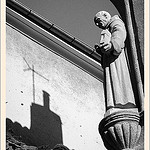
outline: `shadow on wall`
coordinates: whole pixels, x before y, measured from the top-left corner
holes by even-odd
[[[57,144],[63,144],[62,133],[61,121],[60,117],[49,109],[49,104],[50,98],[49,100],[49,95],[47,92],[43,91],[43,96],[44,106],[39,105],[34,103],[32,103],[31,108],[31,126],[29,130],[27,127],[22,127],[18,122],[14,122],[14,124],[8,117],[6,120],[6,131],[11,130],[13,131],[15,136],[20,137],[21,141],[27,144],[28,145],[38,146],[47,145],[52,148]]]

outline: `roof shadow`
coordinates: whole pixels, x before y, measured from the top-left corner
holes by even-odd
[[[43,106],[33,103],[32,104],[30,108],[31,114],[31,125],[30,129],[21,126],[20,123],[16,122],[13,123],[8,117],[6,120],[6,130],[13,130],[15,136],[21,137],[21,141],[27,144],[28,145],[40,146],[44,145],[48,145],[50,149],[51,148],[52,148],[57,144],[63,144],[62,129],[62,125],[60,117],[58,115],[51,111],[49,107],[50,103],[49,95],[47,92],[43,91],[43,101],[44,105]]]

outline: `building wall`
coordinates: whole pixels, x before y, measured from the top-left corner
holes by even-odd
[[[85,149],[89,150],[94,149],[98,149],[105,150],[105,148],[98,132],[98,125],[104,116],[105,108],[104,103],[103,84],[98,80],[76,66],[64,59],[38,44],[9,26],[7,26],[6,29],[6,97],[6,106],[7,128],[12,128],[19,135],[20,133],[26,143],[38,146],[43,145],[50,145],[52,149],[54,145],[58,143],[62,143],[71,149],[81,150]],[[34,66],[34,74],[32,72]]]

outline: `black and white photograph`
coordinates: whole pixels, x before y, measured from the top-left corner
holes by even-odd
[[[4,4],[5,9],[4,13],[5,17],[4,27],[5,39],[4,49],[1,52],[4,62],[1,69],[4,84],[2,87],[5,94],[1,97],[4,111],[0,111],[4,116],[1,125],[1,129],[4,133],[1,137],[1,150],[147,150],[146,145],[147,136],[145,125],[149,125],[145,120],[145,110],[149,105],[144,104],[150,100],[147,96],[147,82],[145,72],[146,61],[148,57],[146,54],[146,44],[145,19],[146,17],[144,0],[6,0]]]

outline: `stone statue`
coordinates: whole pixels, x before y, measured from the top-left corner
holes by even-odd
[[[136,107],[135,100],[132,88],[127,62],[125,54],[125,49],[126,31],[124,23],[119,17],[120,16],[116,15],[112,17],[111,16],[108,12],[104,11],[99,11],[94,18],[95,25],[103,30],[101,34],[100,44],[95,46],[96,51],[102,56],[102,66],[104,70],[104,87],[106,106],[106,111],[110,109],[111,108],[119,108],[123,109],[134,108]]]

